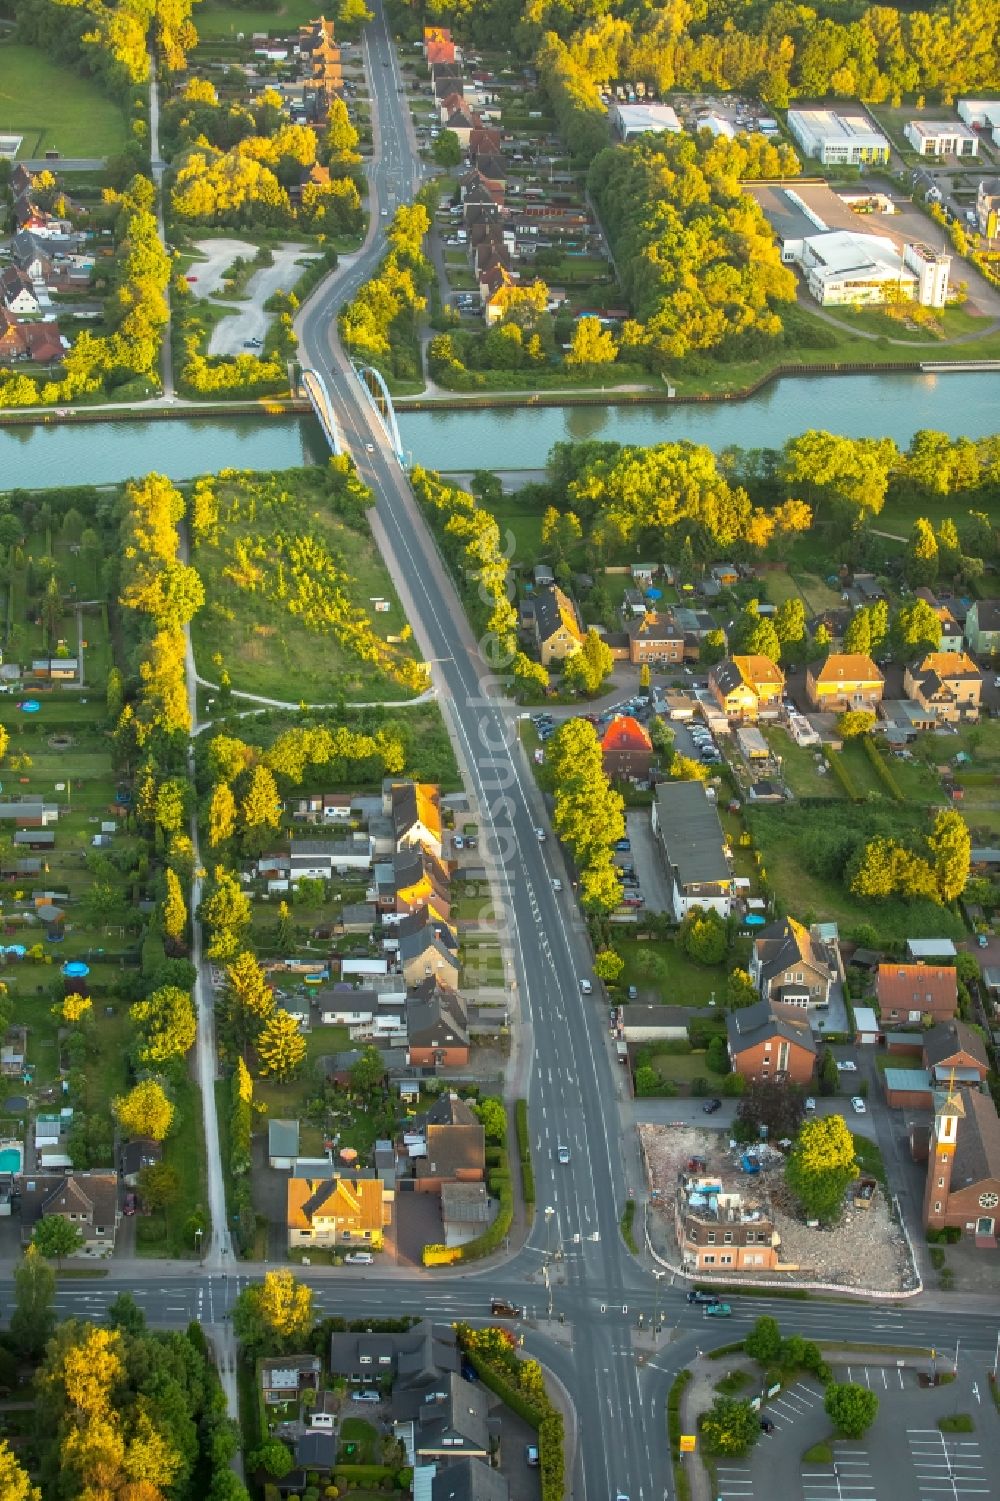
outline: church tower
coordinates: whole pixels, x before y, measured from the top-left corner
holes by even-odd
[[[928,1171],[924,1203],[924,1223],[926,1228],[942,1228],[947,1222],[948,1205],[959,1121],[965,1117],[965,1108],[952,1076],[947,1091],[934,1092],[935,1120],[929,1148]]]

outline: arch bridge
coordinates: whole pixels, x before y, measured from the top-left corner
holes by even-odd
[[[405,468],[405,457],[391,396],[383,376],[377,368],[354,363],[355,372],[362,386],[369,404],[375,412],[401,466]]]
[[[345,451],[343,439],[335,408],[325,382],[319,372],[311,368],[302,368],[300,376],[300,383],[327,437],[334,454],[340,457]]]

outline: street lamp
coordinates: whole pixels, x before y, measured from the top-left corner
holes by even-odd
[[[195,1230],[196,1246],[196,1251],[200,1259],[203,1231],[201,1227],[197,1227]]]
[[[661,1283],[665,1273],[657,1270],[654,1274],[654,1311],[653,1330],[654,1336],[658,1335],[660,1331],[660,1299]],[[998,1349],[1000,1349],[1000,1336],[998,1336]]]
[[[556,1212],[552,1205],[545,1207],[544,1215],[547,1229],[547,1252],[550,1258],[552,1254],[552,1226],[554,1217]]]

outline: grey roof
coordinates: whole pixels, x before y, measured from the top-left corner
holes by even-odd
[[[431,1485],[431,1501],[509,1501],[509,1485],[502,1473],[480,1459],[468,1458],[451,1463],[437,1466]]]
[[[705,1016],[717,1016],[716,1010],[705,1008],[695,1008],[678,1005],[648,1004],[626,1004],[620,1008],[619,1014],[622,1024],[626,1029],[630,1027],[659,1027],[665,1030],[681,1027],[686,1030],[688,1023],[693,1019]]]
[[[658,817],[665,852],[681,886],[726,882],[731,879],[731,871],[726,857],[723,831],[716,806],[708,800],[703,784],[699,780],[659,783],[656,789]]]
[[[444,963],[458,971],[458,956],[432,928],[425,927],[421,932],[403,934],[399,939],[398,952],[401,963],[405,963],[411,960],[426,957],[427,962]],[[439,925],[439,929],[445,925]]]
[[[540,588],[535,597],[535,618],[538,637],[542,641],[548,640],[563,624],[558,597],[560,592],[555,585],[547,585]]]
[[[426,929],[439,930],[440,941],[457,953],[458,946],[457,935],[449,925],[434,918],[427,908],[421,908],[401,917],[399,921],[392,925],[392,932],[399,940],[402,948],[402,940],[424,932]]]
[[[807,1021],[780,1015],[774,1011],[768,1001],[763,1000],[752,1005],[729,1012],[726,1019],[728,1040],[732,1053],[737,1054],[757,1046],[769,1038],[778,1037],[815,1054],[818,1049]]]
[[[486,1413],[486,1397],[481,1388],[466,1381],[457,1373],[449,1373],[443,1380],[438,1376],[429,1384],[393,1391],[393,1416],[398,1420],[414,1420],[416,1429],[416,1448],[418,1452],[433,1452],[447,1447],[460,1456],[463,1450],[486,1454],[489,1448],[489,1431]]]
[[[430,1125],[478,1125],[478,1119],[468,1104],[457,1095],[450,1092],[439,1097],[436,1102],[420,1115],[414,1118],[411,1126],[418,1131],[424,1131]]]
[[[979,630],[986,631],[1000,631],[1000,600],[981,600],[975,602],[976,618]]]
[[[783,919],[764,928],[755,942],[755,950],[760,962],[760,976],[765,983],[791,966],[800,963],[811,965],[827,975],[832,975],[831,967],[808,931],[802,925]]]
[[[15,831],[13,842],[15,846],[50,845],[55,846],[55,831],[37,828]]]
[[[923,1045],[927,1063],[931,1068],[960,1051],[965,1052],[985,1067],[988,1067],[988,1058],[984,1042],[978,1032],[960,1020],[951,1020],[937,1024],[924,1034]]]
[[[962,1088],[959,1095],[965,1109],[965,1119],[958,1122],[957,1139],[951,1181],[951,1193],[985,1180],[1000,1181],[1000,1119],[991,1097],[974,1089]]]
[[[298,1120],[270,1119],[268,1125],[268,1156],[297,1158],[299,1152],[299,1142],[300,1128]]]
[[[444,1046],[450,1043],[467,1046],[469,1040],[467,1015],[461,997],[454,991],[439,984],[436,977],[432,976],[424,980],[406,997],[406,1016],[408,1040],[411,1046]]]
[[[338,1449],[338,1436],[333,1432],[311,1429],[300,1435],[295,1442],[295,1461],[300,1468],[327,1471],[332,1470],[336,1464]]]
[[[35,819],[40,819],[44,811],[44,804],[40,801],[30,801],[14,802],[6,801],[0,802],[0,820],[7,821],[15,821],[28,818]]]
[[[455,1182],[441,1184],[441,1211],[443,1222],[488,1225],[491,1213],[490,1201],[486,1186],[482,1183]]]
[[[376,1375],[388,1371],[404,1385],[433,1381],[442,1373],[458,1372],[460,1364],[456,1334],[451,1326],[422,1320],[407,1332],[380,1334],[358,1332],[334,1333],[331,1337],[329,1364],[332,1375],[352,1376],[369,1369]]]

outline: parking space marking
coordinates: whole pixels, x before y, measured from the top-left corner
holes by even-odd
[[[849,1450],[835,1447],[832,1465],[815,1471],[803,1471],[802,1478],[804,1501],[877,1501],[866,1452],[853,1447]]]
[[[950,1443],[948,1437],[937,1429],[907,1429],[907,1438],[920,1496],[930,1501],[949,1495],[956,1501],[961,1496],[992,1495],[992,1489],[977,1440],[953,1438]]]
[[[753,1486],[751,1470],[748,1466],[721,1466],[717,1466],[718,1485],[718,1495],[725,1501],[728,1497],[735,1501],[752,1501],[753,1493]]]

